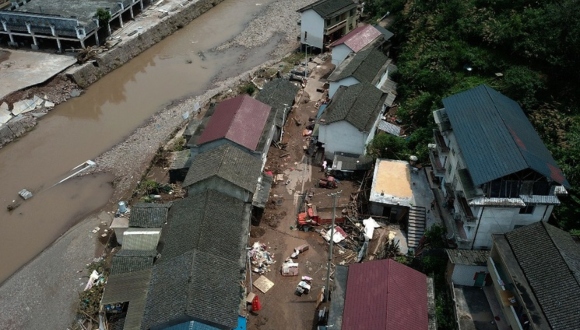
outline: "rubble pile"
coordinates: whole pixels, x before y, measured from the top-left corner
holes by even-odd
[[[259,274],[263,274],[270,271],[270,265],[274,264],[275,262],[273,255],[267,251],[267,246],[259,242],[255,242],[249,252],[249,255],[252,266],[252,271]]]

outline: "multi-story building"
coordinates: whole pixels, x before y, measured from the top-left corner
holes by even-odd
[[[301,15],[300,26],[301,24],[301,33],[300,38],[301,44],[317,48],[323,50],[325,46],[338,39],[352,30],[356,27],[358,15],[357,12],[357,6],[352,0],[320,0],[298,10]]]
[[[447,221],[448,231],[453,234],[459,248],[470,249],[490,249],[492,244],[492,234],[501,234],[531,223],[548,220],[554,207],[560,203],[557,195],[565,193],[570,186],[563,173],[518,104],[485,84],[443,99],[444,108],[434,112],[434,118],[438,128],[434,130],[435,143],[430,145],[430,156],[435,179],[439,181],[445,201],[443,207],[450,211],[454,218]]]

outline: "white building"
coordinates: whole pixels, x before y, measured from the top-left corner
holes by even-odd
[[[502,234],[522,226],[540,221],[548,221],[554,207],[560,203],[557,195],[565,192],[570,186],[550,153],[517,103],[488,86],[482,85],[470,90],[443,99],[444,108],[433,112],[438,128],[434,132],[436,144],[430,145],[430,155],[434,176],[439,179],[445,200],[445,206],[454,216],[454,221],[449,220],[446,225],[461,249],[490,249],[492,244],[492,234]]]
[[[325,45],[333,41],[338,39],[355,28],[357,21],[357,5],[350,0],[320,0],[298,10],[301,15],[300,26],[301,24],[301,32],[300,39],[302,44],[317,48],[323,50]]]
[[[325,155],[326,159],[332,160],[336,152],[358,155],[366,154],[366,145],[374,138],[377,128],[377,126],[386,107],[384,103],[387,95],[372,85],[365,83],[355,85],[347,87],[345,86],[340,87],[335,96],[330,103],[323,114],[319,124],[318,141],[324,145]]]
[[[387,56],[379,49],[371,44],[357,53],[353,53],[348,57],[338,66],[335,69],[328,78],[329,86],[329,97],[332,98],[340,86],[351,86],[360,83],[368,83],[373,85],[379,89],[388,79],[388,67],[390,62]]]
[[[393,36],[393,33],[379,26],[364,25],[358,27],[330,45],[331,51],[332,64],[336,66],[340,65],[350,54],[357,53],[370,44],[383,44]]]

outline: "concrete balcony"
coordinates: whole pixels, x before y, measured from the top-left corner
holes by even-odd
[[[329,35],[341,29],[346,26],[348,19],[349,18],[347,18],[331,26],[325,28],[325,32],[324,33],[325,35]]]
[[[446,154],[449,152],[449,148],[446,143],[444,138],[441,133],[438,129],[434,129],[433,132],[435,143],[436,141],[437,148],[440,154]]]
[[[436,176],[443,177],[445,174],[445,168],[441,163],[440,156],[439,152],[437,148],[433,148],[435,149],[429,149],[429,155],[430,161],[432,165],[433,171]]]

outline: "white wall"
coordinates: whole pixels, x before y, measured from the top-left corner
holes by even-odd
[[[382,86],[388,78],[388,70],[385,69],[384,72],[381,73],[381,77],[375,86],[375,88],[376,86],[379,90],[381,85]]]
[[[365,141],[365,146],[369,144],[375,136],[377,131],[377,129],[379,122],[381,119],[383,114],[386,109],[386,106],[384,105],[381,106],[381,110],[380,112],[375,119],[375,120],[371,129],[367,136],[366,140]],[[365,147],[365,153],[363,154],[366,154],[366,149]]]
[[[342,152],[358,154],[364,154],[365,150],[365,143],[367,134],[360,131],[349,123],[345,121],[340,121],[325,125],[320,125],[319,130],[319,141],[325,144],[325,157],[328,159],[332,159],[334,152]]]
[[[475,277],[476,273],[482,272],[489,273],[487,266],[463,265],[459,265],[455,264],[452,275],[452,282],[455,284],[467,286],[473,286],[475,283]]]
[[[344,60],[352,51],[349,47],[344,44],[339,45],[332,48],[331,57],[332,59],[331,61],[337,68]]]
[[[520,209],[513,207],[483,207],[476,216],[481,218],[479,228],[477,228],[477,223],[469,227],[465,227],[469,239],[472,240],[477,229],[477,234],[473,245],[474,249],[491,248],[492,244],[492,234],[501,234],[506,233],[512,230],[517,226],[523,226],[542,221],[547,221],[554,206],[542,205],[536,205],[532,214],[519,214]]]
[[[311,10],[304,11],[301,15],[301,43],[319,48],[319,49],[323,49],[324,25],[324,21],[314,10],[310,9]],[[305,41],[305,36],[306,32],[308,34]]]
[[[348,77],[343,79],[336,82],[330,82],[329,85],[329,98],[333,99],[332,98],[335,93],[340,86],[349,86],[354,85],[359,83],[359,82],[356,78],[352,77]]]

